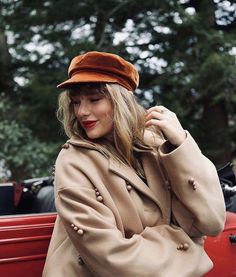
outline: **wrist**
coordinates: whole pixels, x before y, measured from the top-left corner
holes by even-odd
[[[183,130],[183,133],[177,138],[176,138],[174,142],[169,141],[170,144],[174,146],[173,147],[177,148],[179,146],[184,142],[187,136],[187,134],[185,130]]]

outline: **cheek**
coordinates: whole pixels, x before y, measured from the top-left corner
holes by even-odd
[[[109,100],[108,99],[104,99],[104,100],[101,104],[101,105],[96,106],[96,109],[94,110],[94,114],[103,121],[104,124],[109,125],[107,124],[111,125],[113,122],[113,117],[114,119],[113,112],[113,108]]]
[[[111,123],[113,123],[113,110],[111,109],[108,111],[107,111],[105,116],[107,121]]]
[[[109,134],[113,132],[114,126],[113,116],[111,114],[107,114],[106,116],[106,120],[104,120],[104,129],[107,134]]]
[[[107,129],[109,129],[109,131],[112,131],[114,126],[113,119],[113,110],[111,109],[107,111],[104,115],[104,122],[106,126]]]

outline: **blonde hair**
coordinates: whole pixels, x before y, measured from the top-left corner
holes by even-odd
[[[73,88],[63,93],[59,96],[59,107],[57,113],[58,119],[62,122],[65,132],[69,138],[73,136],[96,145],[106,156],[112,156],[118,160],[133,167],[141,176],[143,176],[143,172],[137,157],[139,152],[148,152],[153,151],[153,147],[144,141],[145,121],[145,117],[146,111],[136,100],[134,95],[125,88],[117,84],[92,83],[80,84],[76,86],[76,92]],[[103,138],[92,140],[88,139],[84,130],[80,125],[74,114],[73,105],[71,101],[71,96],[79,93],[83,93],[96,92],[104,94],[112,103],[114,116],[113,121],[114,126],[113,133],[113,141],[112,143]]]

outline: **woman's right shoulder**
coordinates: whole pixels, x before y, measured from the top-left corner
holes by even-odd
[[[72,140],[70,139],[63,145],[61,150],[58,155],[56,161],[56,165],[57,167],[61,167],[68,168],[72,166],[77,168],[81,170],[86,169],[86,166],[90,168],[95,166],[95,164],[100,163],[106,164],[107,163],[107,159],[95,144]]]
[[[81,188],[83,187],[92,189],[93,187],[88,177],[94,172],[96,172],[95,165],[93,158],[94,154],[90,152],[96,152],[85,148],[73,145],[67,142],[67,143],[63,145],[61,150],[58,155],[55,166],[55,183],[56,191],[58,192],[65,189],[72,188]]]

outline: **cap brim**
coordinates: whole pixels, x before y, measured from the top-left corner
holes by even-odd
[[[69,79],[57,85],[57,88],[70,88],[70,87],[79,83],[99,82],[112,83],[120,83],[119,80],[111,76],[105,74],[94,72],[78,72],[80,73],[76,74]]]

